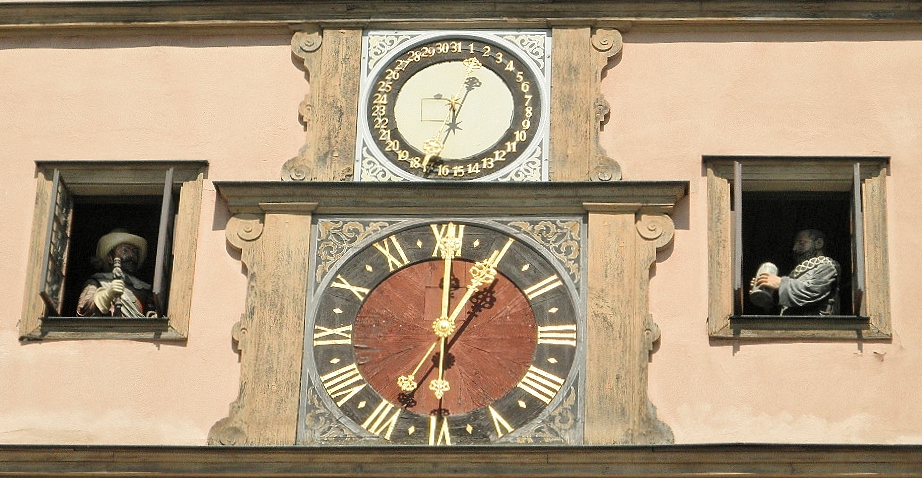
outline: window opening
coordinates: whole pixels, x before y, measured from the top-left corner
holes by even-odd
[[[748,192],[744,191],[742,195],[742,228],[741,232],[742,250],[741,256],[744,299],[737,302],[736,315],[778,315],[778,307],[768,310],[756,306],[748,300],[749,280],[754,277],[762,263],[771,262],[778,266],[780,276],[786,275],[797,266],[792,255],[792,248],[796,234],[804,229],[818,229],[826,235],[824,253],[842,266],[838,280],[840,315],[855,315],[851,291],[852,271],[851,196],[850,192]]]
[[[133,275],[148,284],[153,284],[155,272],[155,260],[160,226],[161,204],[162,197],[156,196],[136,196],[132,197],[110,196],[94,196],[88,197],[74,196],[74,203],[71,245],[67,260],[68,268],[64,283],[64,298],[61,315],[65,317],[76,317],[77,303],[85,282],[95,273],[103,271],[95,258],[97,245],[100,238],[114,229],[121,229],[144,238],[148,244],[146,260]]]

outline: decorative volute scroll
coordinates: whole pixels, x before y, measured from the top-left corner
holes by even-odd
[[[361,51],[361,30],[346,28],[321,30],[318,26],[305,26],[292,35],[291,48],[293,55],[301,61],[310,83],[310,92],[301,103],[298,111],[306,130],[305,144],[296,156],[288,160],[282,167],[280,179],[290,181],[320,180],[325,181],[340,181],[352,179],[357,111],[357,105]]]
[[[303,324],[305,309],[303,295],[308,283],[308,251],[312,204],[297,203],[293,204],[260,204],[263,214],[245,213],[236,214],[227,223],[226,236],[229,244],[241,251],[241,260],[247,269],[248,281],[245,311],[231,332],[241,356],[241,379],[239,397],[231,404],[229,416],[220,420],[209,431],[208,443],[214,445],[291,445],[295,439],[300,381],[300,370],[287,364],[299,363],[302,354]]]
[[[606,120],[610,112],[610,105],[602,94],[600,85],[603,71],[607,68],[610,59],[621,52],[623,45],[621,33],[614,29],[597,29],[592,33],[591,44],[598,53],[595,57],[596,70],[596,78],[595,87],[597,96],[595,102],[595,121],[593,125],[591,142],[595,149],[590,165],[590,179],[603,181],[620,180],[622,176],[619,164],[613,159],[609,157],[599,141],[599,136],[602,125]]]
[[[622,51],[622,35],[617,29],[592,29],[588,27],[555,27],[553,31],[554,45],[554,55],[552,71],[551,130],[551,179],[559,181],[574,181],[591,180],[608,181],[621,179],[621,172],[619,164],[609,157],[599,144],[600,129],[609,112],[609,104],[601,95],[601,77],[611,58]]]
[[[530,215],[580,215],[586,223],[585,262],[576,273],[586,285],[585,397],[575,401],[565,396],[564,406],[528,433],[534,443],[573,443],[569,427],[551,425],[578,422],[583,428],[581,445],[670,443],[674,440],[668,426],[658,420],[647,393],[647,368],[659,331],[649,314],[649,282],[657,251],[672,241],[674,227],[669,214],[687,190],[687,182],[600,182],[480,183],[476,189],[464,184],[420,183],[409,189],[398,183],[320,182],[214,182],[233,216],[227,227],[228,242],[239,249],[249,277],[245,310],[232,332],[241,354],[240,392],[228,415],[211,427],[209,445],[292,445],[296,444],[306,312],[310,299],[305,300],[311,272],[310,231],[321,226],[313,215],[396,214],[421,217],[471,213],[495,219],[509,218],[508,226],[541,237],[552,234],[562,246],[554,249],[565,262],[568,242],[577,237],[570,222],[526,224],[515,218]],[[342,424],[329,414],[304,415],[312,439],[346,436],[337,430]]]
[[[588,320],[587,389],[597,392],[587,397],[585,440],[591,445],[673,443],[673,434],[668,426],[657,419],[655,408],[647,396],[647,366],[655,341],[659,339],[659,328],[652,320],[648,309],[650,272],[656,258],[656,253],[673,239],[674,223],[664,212],[646,210],[637,205],[585,204],[589,214],[589,290],[587,306]]]

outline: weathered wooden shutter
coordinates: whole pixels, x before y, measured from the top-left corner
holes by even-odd
[[[852,206],[853,216],[853,235],[852,233],[853,267],[852,287],[853,291],[853,311],[854,315],[860,315],[862,302],[865,291],[865,259],[863,219],[863,208],[861,190],[861,182],[860,163],[855,163],[853,169],[853,202]]]
[[[55,169],[53,175],[51,202],[44,248],[41,277],[42,281],[40,295],[46,305],[46,316],[61,316],[66,268],[66,263],[70,242],[73,213],[73,197],[62,178],[59,170]]]
[[[172,192],[174,170],[171,168],[166,171],[163,193],[157,245],[153,290],[154,300],[157,310],[158,316],[162,317],[166,315],[166,307],[168,303],[168,286],[166,282],[171,269],[172,255],[172,244],[173,226],[175,215],[175,207]]]
[[[745,303],[742,276],[742,256],[743,252],[742,235],[742,214],[743,210],[742,201],[742,164],[738,161],[734,161],[733,184],[733,244],[732,248],[733,252],[732,262],[733,266],[733,278],[734,296],[739,314],[743,313]]]

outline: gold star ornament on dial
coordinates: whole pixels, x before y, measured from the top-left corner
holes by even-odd
[[[319,285],[309,310],[305,365],[312,392],[347,433],[366,442],[426,445],[485,444],[515,440],[562,400],[576,379],[581,330],[576,289],[570,275],[541,246],[516,230],[493,222],[457,219],[447,220],[408,220],[364,241],[342,257]]]
[[[376,174],[401,179],[463,180],[496,179],[525,168],[533,175],[543,176],[548,124],[547,69],[550,48],[549,37],[543,32],[419,32],[402,34],[398,32],[371,32],[366,35],[365,65],[360,102],[358,179],[377,179]]]

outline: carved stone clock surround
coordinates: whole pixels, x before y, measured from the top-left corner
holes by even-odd
[[[232,332],[241,354],[240,392],[227,417],[216,423],[209,434],[209,444],[240,445],[294,445],[297,427],[305,313],[311,224],[314,214],[475,214],[479,215],[584,214],[587,218],[587,345],[584,445],[671,443],[672,434],[668,426],[658,420],[647,395],[647,367],[652,347],[660,334],[648,311],[650,271],[658,250],[670,243],[675,229],[669,214],[687,190],[687,182],[620,182],[484,183],[478,185],[433,183],[272,182],[214,182],[232,214],[225,231],[230,245],[239,250],[249,278],[245,310]]]
[[[298,154],[284,164],[281,174],[283,180],[303,181],[307,180],[338,181],[352,179],[355,158],[361,55],[362,27],[322,28],[316,25],[304,25],[294,33],[291,43],[292,53],[302,64],[310,78],[310,91],[299,106],[299,114],[306,127],[306,141]],[[622,35],[617,29],[582,26],[558,26],[550,29],[554,44],[551,68],[550,181],[621,180],[621,169],[617,162],[608,156],[598,141],[600,126],[609,113],[609,104],[601,94],[600,85],[601,75],[611,59],[622,51]]]

